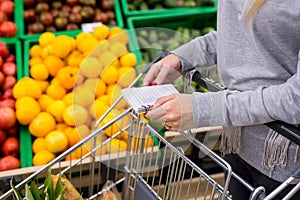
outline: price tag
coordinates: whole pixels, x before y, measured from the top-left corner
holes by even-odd
[[[102,22],[94,22],[92,23],[83,23],[81,26],[82,31],[85,32],[89,33],[93,32],[94,28],[98,26],[102,25]]]

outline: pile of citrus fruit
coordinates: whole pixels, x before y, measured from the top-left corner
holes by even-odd
[[[122,29],[118,27],[114,27],[110,28],[104,24],[95,28],[92,33],[81,32],[76,37],[72,37],[65,35],[55,35],[49,32],[43,33],[39,38],[37,43],[31,46],[29,52],[30,56],[29,63],[29,76],[19,80],[13,89],[13,94],[16,99],[16,116],[20,124],[28,126],[29,131],[34,137],[32,148],[34,154],[33,161],[33,165],[42,165],[48,163],[58,155],[91,133],[94,127],[95,123],[121,94],[121,89],[129,86],[136,77],[135,67],[137,63],[136,55],[131,52],[127,48],[129,39],[127,33]],[[101,126],[118,116],[123,111],[129,106],[123,99],[105,118],[101,123]],[[122,140],[127,140],[126,136],[123,134],[124,137],[118,137],[118,139],[113,139],[112,144],[117,144],[117,148],[126,149]],[[121,129],[117,123],[104,132],[109,137]],[[80,152],[74,152],[68,159],[78,159],[83,152],[81,148]],[[113,149],[110,144],[100,152],[103,154]],[[103,141],[103,137],[98,137],[99,142]],[[129,124],[129,118],[125,123]]]

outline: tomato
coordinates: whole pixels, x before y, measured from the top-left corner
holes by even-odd
[[[20,163],[19,159],[16,158],[16,157],[10,155],[3,157],[0,161],[0,171],[4,171],[9,170],[20,168]]]
[[[4,23],[2,22],[7,21],[8,18],[7,17],[6,13],[5,13],[2,11],[0,11],[0,23]]]
[[[11,37],[15,36],[17,33],[17,29],[16,24],[10,21],[7,21],[3,22],[0,26],[0,31],[4,36]]]
[[[9,15],[13,14],[14,10],[14,2],[13,2],[9,0],[5,0],[7,1],[2,1],[0,5],[0,10]]]
[[[16,116],[15,112],[12,108],[8,107],[3,107],[1,108],[0,109],[0,130],[1,128],[3,130],[8,129],[14,125],[15,125],[16,121]]]
[[[20,144],[19,140],[15,137],[8,137],[4,142],[2,145],[2,151],[4,155],[9,155],[18,156],[20,152]]]

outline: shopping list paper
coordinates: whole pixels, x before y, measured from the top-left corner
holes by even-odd
[[[154,104],[158,98],[172,94],[174,94],[179,93],[174,86],[174,85],[170,84],[166,84],[164,85],[148,86],[144,87],[134,88],[130,88],[122,89],[122,94],[125,99],[132,107],[136,112],[139,112],[140,108],[146,107]]]

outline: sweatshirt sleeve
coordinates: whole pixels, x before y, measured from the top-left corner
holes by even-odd
[[[171,52],[175,54],[180,57],[183,72],[187,71],[195,67],[196,66],[206,67],[212,66],[217,64],[217,52],[216,48],[217,40],[217,33],[218,32],[214,31],[202,36],[200,36],[181,46],[173,51]]]
[[[192,93],[193,112],[193,116],[196,127],[221,125],[222,126],[244,126],[261,124],[276,120],[283,121],[292,124],[300,124],[300,50],[298,56],[297,72],[285,82],[281,84],[268,87],[258,87],[257,89],[250,91],[237,92],[225,90],[225,91],[202,93]]]

